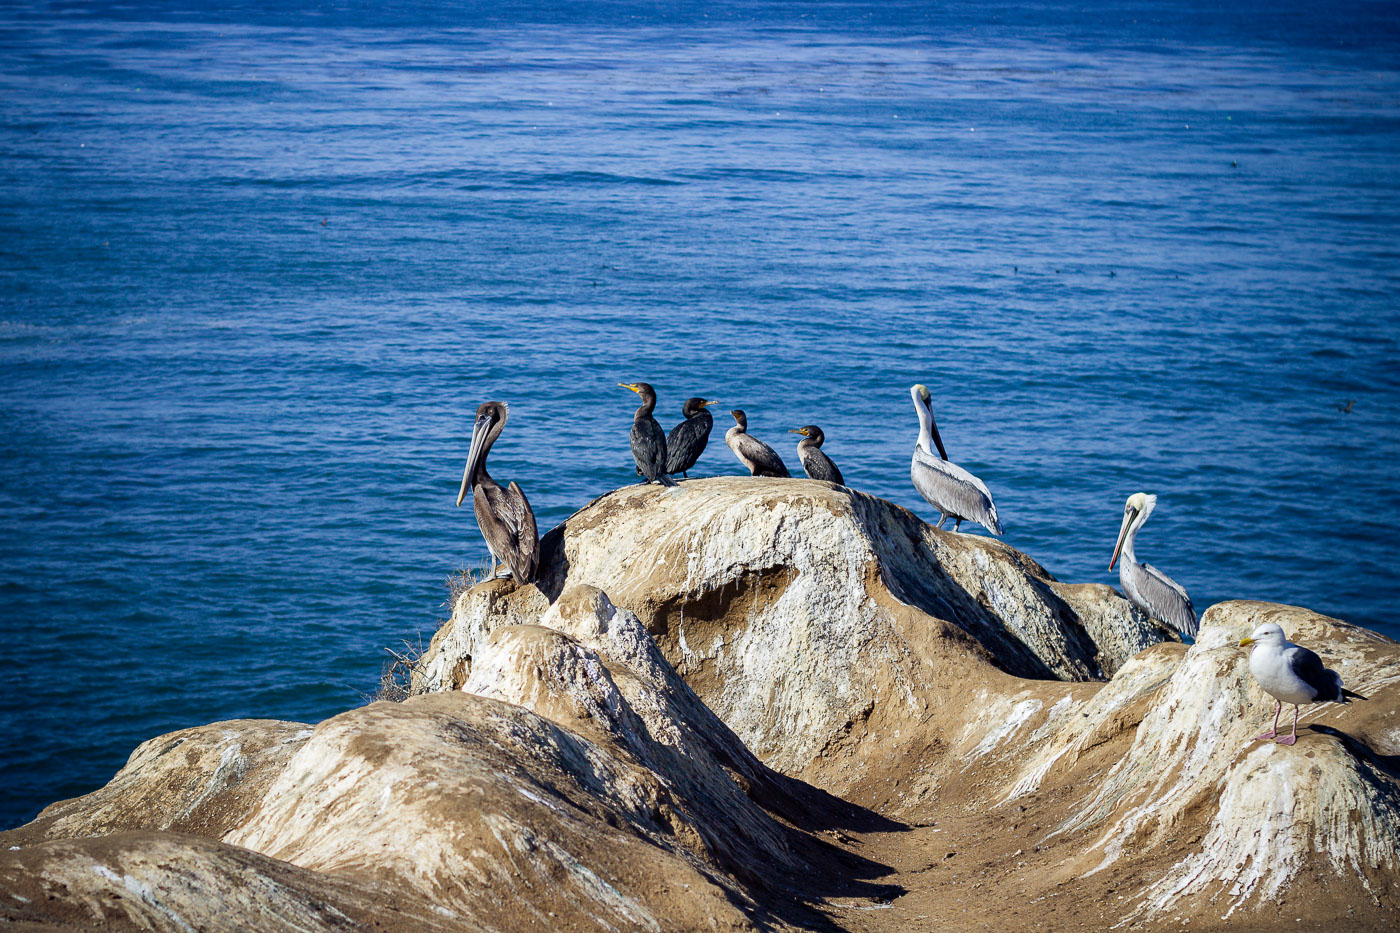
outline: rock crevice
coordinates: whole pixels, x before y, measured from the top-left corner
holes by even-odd
[[[550,930],[1040,928],[1049,917],[1062,929],[1268,927],[1282,919],[1340,929],[1394,925],[1400,900],[1400,645],[1293,606],[1231,601],[1210,608],[1191,647],[1136,612],[1108,586],[1057,582],[1037,562],[996,540],[935,530],[895,505],[822,482],[725,478],[617,490],[545,535],[539,585],[486,581],[464,592],[413,673],[415,697],[348,711],[314,726],[248,719],[185,730],[144,743],[106,788],[47,808],[33,823],[0,835],[0,919],[35,929],[300,929]],[[1272,713],[1236,643],[1263,620],[1318,650],[1368,702],[1306,710],[1304,736],[1294,748],[1250,741]]]

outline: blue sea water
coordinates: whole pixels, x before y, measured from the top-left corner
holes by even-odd
[[[475,405],[497,397],[513,407],[491,469],[524,485],[544,529],[634,475],[626,441],[635,399],[618,381],[652,381],[668,427],[692,393],[748,410],[751,430],[796,462],[789,427],[817,422],[849,483],[932,516],[907,481],[916,423],[907,386],[927,382],[948,451],[993,489],[1010,541],[1065,580],[1104,582],[1125,496],[1141,488],[1161,496],[1138,551],[1185,585],[1199,608],[1236,596],[1302,604],[1395,635],[1400,494],[1400,26],[1389,2],[1138,2],[1104,5],[963,2],[266,4],[0,3],[0,628],[0,828],[107,781],[139,741],[178,728],[241,716],[314,721],[359,703],[375,688],[387,646],[426,641],[444,610],[443,578],[486,557],[469,508],[453,508]],[[698,473],[741,472],[716,433]]]

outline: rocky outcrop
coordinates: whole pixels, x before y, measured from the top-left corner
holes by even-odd
[[[187,730],[145,743],[105,789],[51,806],[31,825],[0,835],[0,919],[36,928],[269,929],[421,928],[426,930],[824,928],[1092,929],[1197,927],[1374,929],[1400,920],[1400,645],[1304,609],[1236,601],[1211,607],[1189,648],[1140,616],[1108,587],[1058,583],[1030,558],[995,540],[932,530],[900,507],[823,483],[732,478],[623,489],[592,504],[545,537],[539,586],[490,580],[464,592],[415,672],[416,697],[350,711],[314,726],[248,720]],[[1297,746],[1251,742],[1273,714],[1252,680],[1237,640],[1267,619],[1316,649],[1368,702],[1308,710]]]
[[[565,913],[575,929],[660,929],[665,917],[717,917],[728,929],[750,926],[745,914],[730,902],[747,900],[739,885],[723,872],[694,825],[726,818],[691,800],[678,801],[659,776],[640,766],[622,747],[595,743],[519,706],[464,693],[416,697],[402,704],[380,703],[342,714],[311,729],[288,724],[248,723],[242,731],[214,725],[143,746],[109,788],[45,811],[36,822],[4,837],[15,871],[0,863],[0,878],[50,895],[72,889],[70,875],[100,877],[145,907],[158,928],[195,928],[211,890],[180,881],[191,866],[214,875],[240,865],[238,876],[251,875],[285,889],[291,905],[316,903],[316,876],[337,880],[350,905],[377,903],[376,889],[393,889],[411,914],[436,915],[455,929],[550,928]],[[120,834],[129,839],[120,849],[53,846],[52,838]],[[189,831],[192,819],[221,846],[196,843],[170,830]],[[262,751],[231,770],[240,746],[260,746]],[[145,850],[153,840],[168,857],[153,860]],[[82,886],[80,900],[101,903],[101,896]],[[112,799],[125,796],[139,805],[117,808]],[[780,850],[786,840],[765,813]],[[268,863],[301,868],[277,874]]]
[[[1135,920],[1264,909],[1291,886],[1324,874],[1328,887],[1374,909],[1393,909],[1400,824],[1396,820],[1395,734],[1380,726],[1398,708],[1390,686],[1400,674],[1400,654],[1389,640],[1304,610],[1253,603],[1224,603],[1206,613],[1197,645],[1182,646],[1106,586],[1061,584],[1030,559],[994,539],[935,531],[892,504],[820,483],[723,479],[687,483],[674,490],[634,487],[616,492],[574,516],[546,538],[546,572],[538,588],[488,582],[465,594],[419,665],[418,689],[474,689],[473,653],[498,627],[537,617],[564,581],[599,587],[640,617],[676,671],[767,765],[884,813],[927,825],[949,811],[981,814],[976,834],[994,838],[1008,823],[1036,827],[1031,838],[981,849],[1001,859],[1022,848],[1024,872],[1085,890],[1140,872],[1144,879],[1107,920]],[[1273,709],[1252,681],[1238,640],[1267,618],[1307,643],[1328,646],[1324,654],[1350,682],[1376,693],[1368,703],[1313,711],[1317,731],[1339,722],[1337,736],[1318,731],[1311,752],[1251,742]]]
[[[537,620],[566,585],[593,585],[640,618],[674,668],[766,764],[844,795],[881,762],[868,760],[866,738],[871,732],[908,735],[952,697],[938,685],[951,679],[976,683],[1004,672],[1023,677],[1087,681],[1099,678],[1142,649],[1171,637],[1106,587],[1061,585],[1029,558],[995,539],[934,530],[906,510],[879,499],[821,482],[718,478],[688,482],[667,491],[635,485],[601,498],[545,537],[540,585],[518,588],[507,581],[484,584],[465,593],[418,667],[416,688],[427,691],[459,688],[470,675],[475,647],[493,627]]]

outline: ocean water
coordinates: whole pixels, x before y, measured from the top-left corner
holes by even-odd
[[[793,426],[816,422],[850,484],[932,515],[907,480],[916,423],[907,387],[926,382],[949,454],[988,482],[1013,543],[1065,580],[1117,582],[1107,567],[1126,495],[1144,489],[1161,497],[1137,550],[1188,588],[1198,609],[1237,596],[1297,603],[1396,635],[1400,482],[1400,29],[1390,3],[1188,2],[1064,8],[1036,3],[561,3],[373,5],[0,3],[0,627],[0,828],[107,781],[137,743],[165,731],[235,717],[317,720],[362,702],[375,688],[387,647],[424,642],[445,612],[443,579],[486,558],[470,508],[453,508],[475,405],[492,397],[512,404],[491,470],[524,486],[544,530],[633,475],[627,439],[635,399],[618,381],[653,382],[667,427],[693,393],[724,400],[698,475],[741,472],[720,438],[734,407],[795,466]]]

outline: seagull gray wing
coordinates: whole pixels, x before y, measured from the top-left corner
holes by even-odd
[[[916,446],[911,465],[911,480],[924,499],[944,514],[979,523],[995,534],[999,535],[1003,532],[989,492],[983,482],[955,463],[935,457]]]
[[[1341,680],[1338,674],[1324,666],[1319,656],[1311,650],[1301,646],[1291,645],[1284,653],[1284,660],[1291,672],[1316,692],[1314,702],[1335,702],[1341,700]]]
[[[1140,565],[1143,571],[1134,582],[1151,615],[1170,626],[1182,635],[1194,638],[1198,631],[1198,621],[1188,594],[1182,586],[1153,566],[1145,563]]]

